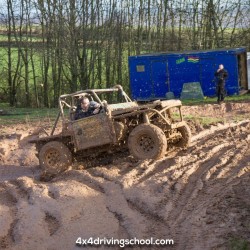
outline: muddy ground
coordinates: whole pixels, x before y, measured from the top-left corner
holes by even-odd
[[[38,163],[34,146],[27,144],[27,140],[35,129],[35,125],[24,124],[0,127],[0,249],[80,249],[74,244],[77,238],[101,237],[114,238],[145,238],[174,239],[174,246],[165,247],[165,249],[250,249],[250,114],[250,103],[225,103],[227,104],[184,107],[182,112],[194,116],[223,117],[223,122],[207,126],[202,125],[192,120],[188,121],[192,129],[192,145],[186,150],[172,150],[162,159],[155,162],[145,161],[136,162],[126,153],[107,156],[108,160],[97,159],[94,167],[88,168],[82,163],[74,163],[71,169],[48,182],[41,181]],[[240,114],[241,121],[233,121]],[[107,249],[105,245],[97,249]],[[134,249],[145,249],[138,246]],[[151,246],[146,249],[158,248]]]

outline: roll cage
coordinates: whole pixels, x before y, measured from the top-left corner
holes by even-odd
[[[88,97],[91,101],[95,101],[101,105],[103,107],[107,106],[107,101],[100,96],[103,95],[103,94],[107,96],[113,93],[119,93],[122,98],[122,102],[127,103],[132,102],[132,101],[128,95],[124,91],[121,85],[115,85],[114,87],[106,89],[90,89],[78,91],[74,93],[61,95],[59,98],[59,112],[54,125],[51,132],[51,136],[53,135],[59,119],[61,117],[64,124],[67,121],[71,114],[73,114],[79,104],[79,100],[83,97]],[[65,116],[65,108],[66,106],[69,110],[70,115]]]

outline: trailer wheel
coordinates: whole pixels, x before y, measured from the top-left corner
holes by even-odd
[[[63,144],[63,143],[56,141],[52,141],[47,143],[46,143],[41,149],[39,153],[39,163],[43,170],[43,174],[46,175],[50,175],[52,176],[64,171],[71,165],[72,161],[72,154],[68,148],[68,147]]]
[[[184,148],[189,146],[191,142],[191,132],[189,127],[186,123],[184,126],[177,128],[177,130],[180,134],[181,136],[179,140],[175,143],[175,146]]]
[[[165,153],[167,148],[167,141],[164,132],[158,127],[154,125],[150,124],[143,124],[139,125],[135,128],[133,130],[130,134],[128,140],[128,147],[130,151],[130,152],[135,158],[140,159],[158,159],[164,156]]]

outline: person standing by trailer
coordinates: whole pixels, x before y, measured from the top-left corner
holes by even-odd
[[[225,81],[228,77],[228,73],[227,71],[222,64],[220,64],[218,69],[215,73],[215,75],[217,82],[216,88],[217,90],[217,95],[218,99],[217,100],[218,104],[219,104],[224,101],[225,95]]]

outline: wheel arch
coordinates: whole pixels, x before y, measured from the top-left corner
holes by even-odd
[[[29,141],[30,143],[34,143],[38,152],[39,154],[39,152],[44,145],[50,142],[55,141],[61,142],[66,146],[68,147],[69,144],[73,142],[71,138],[71,136],[61,136],[55,135],[57,136],[52,136],[40,138],[35,140]]]

